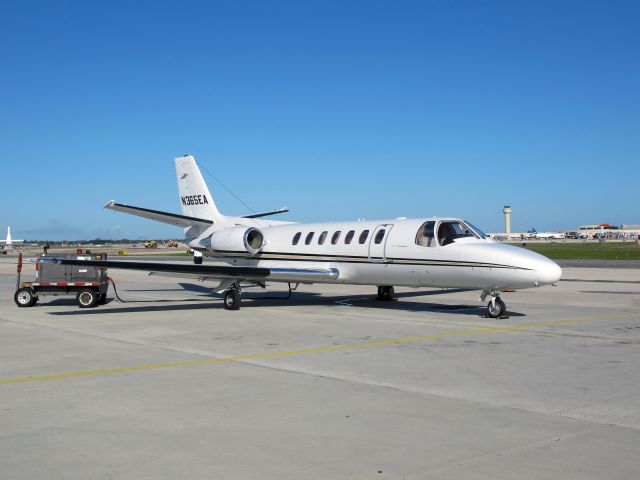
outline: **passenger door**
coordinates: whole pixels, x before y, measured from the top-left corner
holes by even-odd
[[[381,224],[376,227],[370,239],[369,246],[369,262],[384,262],[386,259],[386,245],[389,233],[393,226],[393,224]]]

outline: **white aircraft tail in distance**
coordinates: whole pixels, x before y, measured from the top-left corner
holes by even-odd
[[[144,270],[153,274],[194,278],[204,281],[217,281],[216,291],[224,294],[224,308],[231,310],[239,309],[241,300],[241,287],[250,284],[264,287],[268,281],[294,284],[323,283],[369,285],[376,287],[379,300],[393,299],[394,286],[460,288],[481,291],[481,301],[488,299],[487,314],[492,317],[505,316],[506,307],[499,294],[506,289],[520,289],[553,284],[561,278],[561,269],[556,263],[541,255],[522,248],[498,243],[490,239],[479,229],[465,220],[446,217],[404,218],[362,221],[299,223],[271,220],[270,216],[288,210],[284,209],[246,216],[226,216],[219,211],[193,157],[185,156],[175,160],[181,210],[179,214],[109,202],[106,208],[182,227],[188,246],[203,255],[220,260],[227,265],[155,263],[123,261],[96,261],[56,260],[68,264],[89,264],[102,267]]]
[[[9,249],[14,248],[16,244],[20,244],[24,243],[24,240],[20,239],[12,239],[11,232],[11,228],[9,225],[7,228],[7,235],[5,240],[0,240],[0,245],[4,248]]]

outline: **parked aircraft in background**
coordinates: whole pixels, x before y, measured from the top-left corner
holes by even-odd
[[[562,233],[554,232],[537,232],[535,228],[532,228],[531,233],[533,237],[533,238],[540,239],[564,239],[565,237],[566,236]]]
[[[153,263],[126,261],[91,261],[56,259],[43,260],[66,264],[143,270],[158,274],[219,282],[216,291],[224,294],[224,308],[232,310],[239,309],[241,300],[241,286],[252,285],[265,286],[268,281],[293,284],[304,283],[360,284],[376,286],[379,300],[392,300],[394,292],[393,286],[462,288],[480,290],[482,302],[489,298],[487,309],[489,317],[501,317],[507,312],[500,295],[503,290],[535,287],[556,283],[561,277],[561,268],[548,258],[525,249],[495,242],[469,222],[455,218],[433,217],[429,218],[317,223],[295,223],[264,219],[277,211],[245,217],[227,216],[220,213],[193,157],[185,156],[175,160],[182,214],[177,214],[109,202],[106,208],[182,227],[189,247],[207,256],[226,262],[226,266],[201,264]]]
[[[17,243],[24,243],[24,240],[12,239],[11,234],[10,226],[8,226],[7,229],[7,235],[6,240],[0,240],[0,246],[1,244],[4,248],[9,249],[13,248]]]

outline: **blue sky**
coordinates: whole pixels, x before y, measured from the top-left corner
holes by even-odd
[[[61,1],[49,2],[3,2],[0,11],[0,147],[0,229],[10,224],[15,237],[33,239],[181,237],[182,230],[102,209],[108,200],[179,212],[173,158],[189,152],[256,211],[287,206],[293,211],[281,219],[310,221],[451,215],[466,218],[489,231],[502,230],[502,205],[511,204],[513,230],[571,228],[583,223],[640,223],[638,184],[640,169],[640,3],[635,1],[474,1],[263,2]],[[248,210],[205,174],[222,213],[247,214]]]

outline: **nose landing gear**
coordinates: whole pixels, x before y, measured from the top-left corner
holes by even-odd
[[[506,310],[506,306],[504,302],[499,297],[495,297],[487,304],[487,315],[492,318],[508,318]]]
[[[482,292],[480,300],[484,302],[488,296],[492,297],[487,306],[487,312],[485,316],[491,318],[507,319],[509,316],[505,304],[500,297],[500,292],[495,290],[486,290]]]

